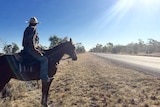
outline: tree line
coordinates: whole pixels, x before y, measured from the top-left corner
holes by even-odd
[[[49,47],[43,46],[39,46],[43,49],[48,49],[52,48],[57,45],[64,42],[64,41],[68,40],[68,37],[61,38],[55,35],[51,36],[50,36],[48,40],[50,41],[50,43]],[[12,44],[8,44],[4,43],[6,44],[3,43],[3,47],[1,43],[1,46],[3,49],[4,54],[13,54],[19,52],[19,48],[17,44],[13,42]],[[81,44],[83,43],[76,43],[75,45],[77,54],[78,53],[82,53],[86,52],[85,47]],[[0,53],[1,56],[3,53]]]
[[[143,40],[139,39],[137,43],[130,43],[126,45],[114,45],[114,44],[110,42],[103,46],[104,45],[98,44],[94,47],[91,50],[90,48],[90,52],[97,52],[110,53],[117,54],[121,53],[132,54],[144,53],[149,54],[156,53],[160,53],[160,41],[159,41],[152,39],[148,39],[146,43]]]
[[[133,43],[133,42],[126,45],[114,45],[114,44],[110,42],[105,45],[99,44],[99,42],[96,46],[89,50],[89,52],[99,52],[104,53],[121,54],[135,54],[142,53],[149,54],[156,53],[160,53],[160,41],[159,41],[152,39],[148,39],[146,43],[143,40],[139,39],[138,42]],[[67,40],[69,38],[67,37],[61,38],[55,35],[51,36],[50,36],[48,40],[49,40],[50,44],[49,47],[43,46],[41,46],[43,50],[44,49],[48,49],[53,47]],[[15,43],[13,43],[8,45],[4,43],[3,48],[4,54],[11,54],[19,52],[19,48],[17,44]],[[75,45],[77,53],[82,53],[86,52],[85,48],[82,44],[82,43],[78,42],[80,43],[76,43]],[[0,55],[3,54],[3,53],[0,53]],[[1,46],[2,48],[2,43]]]

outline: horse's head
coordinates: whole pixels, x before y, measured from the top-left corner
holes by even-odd
[[[72,41],[72,39],[69,40],[71,41],[66,41],[48,50],[44,50],[45,56],[49,58],[48,59],[56,62],[60,62],[59,61],[63,56],[65,54],[69,55],[69,58],[72,58],[72,60],[77,60],[76,49]]]
[[[66,54],[68,54],[72,59],[73,60],[77,60],[76,49],[73,43],[71,38],[70,37],[70,41],[66,42]]]

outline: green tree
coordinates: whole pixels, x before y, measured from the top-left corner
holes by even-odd
[[[90,48],[90,52],[103,52],[103,45],[99,44],[97,44],[96,47],[95,47],[91,49]]]
[[[50,36],[49,41],[51,42],[49,48],[51,48],[59,44],[62,40],[62,39],[55,35],[54,36]]]
[[[16,53],[19,49],[18,45],[15,43],[11,43],[13,44],[5,45],[3,49],[3,50],[5,53],[6,54],[12,54]]]
[[[117,45],[113,47],[112,50],[113,55],[114,54],[121,53],[121,51],[123,47],[122,45]]]
[[[109,42],[108,44],[107,42],[107,45],[103,47],[102,45],[98,44],[97,43],[96,47],[93,48],[89,51],[93,52],[105,52],[118,54],[119,53],[135,54],[144,53],[150,54],[153,53],[160,53],[160,42],[156,40],[152,39],[148,39],[148,41],[145,45],[145,42],[140,39],[139,38],[138,43],[133,43],[133,42],[126,45],[114,45],[113,47],[113,44]],[[102,51],[101,50],[102,48]]]
[[[138,46],[139,44],[138,48],[138,52],[146,52],[147,51],[146,48],[146,44],[144,42],[144,40],[143,42],[140,38],[138,41],[139,41]]]
[[[148,48],[147,48],[150,54],[151,53],[155,52],[157,52],[155,53],[160,52],[160,42],[156,40],[152,39],[148,39]]]
[[[78,53],[82,53],[86,52],[85,47],[81,44],[83,43],[76,43],[75,47],[76,45],[76,52]]]
[[[107,42],[107,50],[108,52],[112,52],[114,46],[113,43],[109,42],[108,44]]]
[[[4,53],[7,54],[12,54],[12,45],[5,45],[3,49]]]
[[[12,54],[16,53],[19,49],[18,45],[15,43],[11,43],[13,44],[5,45],[3,49],[3,50],[5,53],[6,54]]]
[[[12,43],[12,53],[16,53],[19,49],[18,45],[16,43]]]
[[[108,48],[106,47],[108,46],[104,46],[102,50],[102,52],[106,53]]]

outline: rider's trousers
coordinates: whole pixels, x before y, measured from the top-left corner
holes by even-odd
[[[48,74],[48,58],[44,56],[42,56],[35,51],[37,50],[31,49],[27,49],[27,52],[37,60],[40,62],[40,77],[43,83],[44,80],[44,82],[48,80],[49,79]]]

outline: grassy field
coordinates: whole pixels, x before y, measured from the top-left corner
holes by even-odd
[[[136,71],[130,69],[126,69],[119,65],[115,65],[105,59],[100,58],[88,53],[84,54],[78,54],[78,60],[74,62],[70,60],[61,61],[58,70],[57,74],[55,75],[55,79],[52,84],[50,90],[49,100],[51,104],[53,103],[55,107],[160,107],[160,78],[149,75]],[[36,82],[23,82],[15,80],[11,80],[9,85],[7,85],[7,92],[6,97],[0,99],[0,107],[40,107],[41,93],[41,85],[38,89]]]

